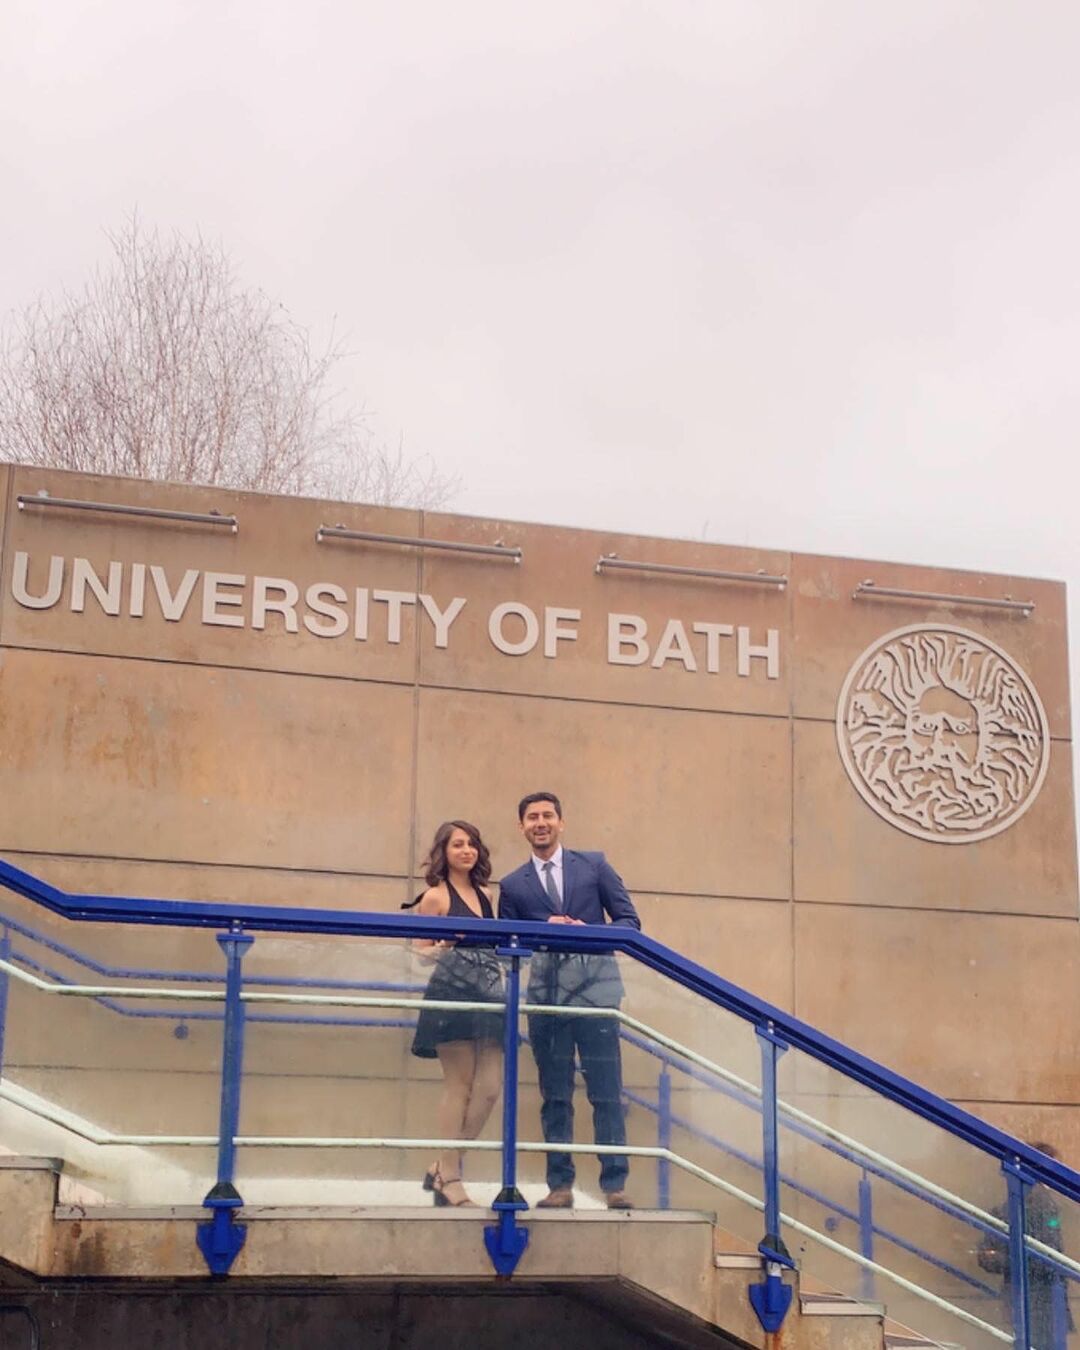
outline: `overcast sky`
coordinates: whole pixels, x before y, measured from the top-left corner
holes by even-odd
[[[348,391],[377,415],[379,430],[464,480],[453,507],[470,513],[1062,577],[1080,594],[1076,525],[1080,328],[1080,7],[1072,0],[911,0],[901,3],[700,0],[390,3],[276,0],[7,0],[0,12],[0,309],[80,280],[108,251],[103,234],[137,209],[147,224],[220,239],[248,282],[264,287],[319,336],[335,324],[349,339]]]

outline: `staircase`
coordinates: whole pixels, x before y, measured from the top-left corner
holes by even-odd
[[[529,1214],[530,1242],[512,1281],[516,1290],[535,1291],[550,1300],[567,1291],[615,1326],[648,1327],[647,1344],[765,1347],[769,1340],[746,1300],[746,1285],[760,1270],[760,1257],[702,1213],[642,1210],[618,1213],[597,1209]],[[331,1289],[348,1282],[350,1296],[406,1286],[493,1293],[506,1285],[492,1276],[479,1233],[489,1217],[484,1212],[328,1206],[246,1206],[239,1217],[250,1233],[229,1277],[240,1287],[261,1289],[266,1297],[296,1287]],[[32,1309],[45,1291],[69,1291],[76,1280],[85,1296],[86,1282],[161,1292],[191,1281],[205,1282],[205,1268],[195,1241],[196,1226],[206,1220],[201,1206],[99,1206],[58,1203],[61,1166],[55,1159],[10,1157],[0,1160],[0,1254],[11,1289]],[[783,1337],[792,1350],[885,1350],[883,1309],[838,1297],[799,1293]],[[791,1286],[799,1292],[798,1274],[791,1275]]]
[[[454,1316],[430,1321],[432,1344],[502,1344],[499,1319],[533,1345],[789,1345],[795,1350],[914,1350],[928,1345],[1066,1350],[1069,1294],[1080,1286],[1080,1176],[632,930],[283,910],[68,895],[0,861],[0,886],[6,887],[0,955],[0,1255],[10,1291],[35,1318],[48,1305],[58,1327],[93,1295],[99,1325],[112,1326],[109,1298],[131,1295],[129,1340],[159,1339],[175,1301],[207,1287],[236,1323],[229,1345],[307,1345],[335,1299],[380,1327],[386,1346],[422,1346],[431,1290]],[[556,952],[617,952],[627,995],[621,1007],[591,1009],[620,1027],[629,1142],[615,1150],[630,1155],[636,1210],[610,1213],[587,1193],[596,1145],[578,1136],[581,1187],[572,1213],[530,1208],[544,1190],[537,1093],[530,1055],[517,1053],[527,1019],[567,1013],[521,999],[519,971],[538,946]],[[441,1084],[437,1070],[407,1053],[423,981],[406,940],[450,932],[454,939],[496,941],[506,967],[507,1029],[502,1118],[469,1142],[469,1186],[481,1206],[470,1211],[432,1210],[418,1182],[427,1160],[461,1142],[429,1137]],[[1022,1280],[989,1275],[976,1258],[986,1243],[998,1245]],[[204,1305],[195,1300],[176,1323],[195,1326]],[[76,939],[89,919],[97,945],[91,954]],[[248,1300],[246,1324],[222,1291]]]

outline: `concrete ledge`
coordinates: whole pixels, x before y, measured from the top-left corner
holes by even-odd
[[[862,1301],[840,1294],[802,1293],[799,1299],[801,1312],[805,1316],[839,1316],[854,1317],[865,1316],[883,1318],[885,1314],[885,1307],[883,1303]]]
[[[0,1170],[7,1169],[13,1169],[27,1171],[39,1170],[52,1172],[58,1175],[63,1171],[63,1160],[55,1157],[31,1156],[9,1154],[0,1156]]]
[[[240,1222],[311,1220],[372,1220],[457,1222],[482,1220],[488,1224],[496,1218],[493,1212],[482,1208],[423,1207],[321,1206],[253,1206],[242,1207],[237,1213]],[[520,1218],[525,1224],[542,1223],[677,1223],[696,1222],[712,1225],[713,1216],[705,1211],[637,1210],[525,1211]],[[187,1220],[206,1221],[209,1211],[201,1205],[132,1207],[126,1206],[85,1206],[68,1204],[55,1206],[54,1217],[58,1222],[90,1220],[124,1221]]]
[[[300,1292],[339,1286],[430,1291],[441,1286],[484,1297],[511,1287],[494,1277],[481,1232],[495,1217],[485,1209],[460,1210],[413,1207],[384,1210],[354,1206],[251,1206],[237,1214],[248,1234],[227,1281],[211,1281],[196,1242],[196,1228],[209,1214],[199,1205],[141,1207],[56,1205],[57,1174],[50,1158],[0,1168],[0,1259],[57,1288],[75,1282],[126,1291],[207,1288],[259,1294],[291,1287]],[[527,1211],[523,1218],[530,1240],[511,1284],[524,1295],[544,1289],[569,1292],[614,1316],[618,1313],[644,1337],[667,1322],[678,1345],[720,1345],[766,1350],[769,1342],[750,1306],[747,1291],[761,1267],[758,1254],[715,1227],[713,1215],[701,1212],[638,1210]],[[881,1310],[852,1299],[812,1295],[797,1299],[784,1329],[785,1350],[884,1350]]]
[[[486,1210],[418,1209],[383,1211],[345,1207],[300,1209],[256,1207],[239,1212],[237,1221],[248,1225],[248,1237],[232,1271],[237,1277],[346,1277],[491,1278],[491,1266],[480,1231],[495,1218]],[[638,1211],[530,1212],[525,1221],[531,1239],[518,1271],[523,1278],[627,1277],[647,1288],[671,1279],[685,1294],[710,1271],[712,1256],[712,1217],[698,1212]],[[63,1206],[53,1210],[51,1261],[36,1272],[53,1278],[78,1277],[151,1279],[205,1277],[205,1267],[195,1242],[195,1227],[210,1217],[202,1206],[138,1208]],[[656,1241],[656,1228],[663,1229],[663,1240]]]

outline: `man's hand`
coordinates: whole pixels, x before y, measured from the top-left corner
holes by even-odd
[[[575,925],[583,926],[585,922],[564,914],[556,914],[548,917],[547,922],[549,923]]]

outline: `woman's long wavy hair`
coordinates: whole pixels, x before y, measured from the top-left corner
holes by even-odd
[[[442,823],[437,829],[429,854],[423,865],[425,880],[430,887],[447,880],[449,870],[447,856],[447,845],[456,828],[466,833],[477,852],[477,860],[469,875],[470,881],[475,888],[486,885],[492,875],[490,852],[484,843],[477,828],[470,823],[462,820],[453,820]]]

